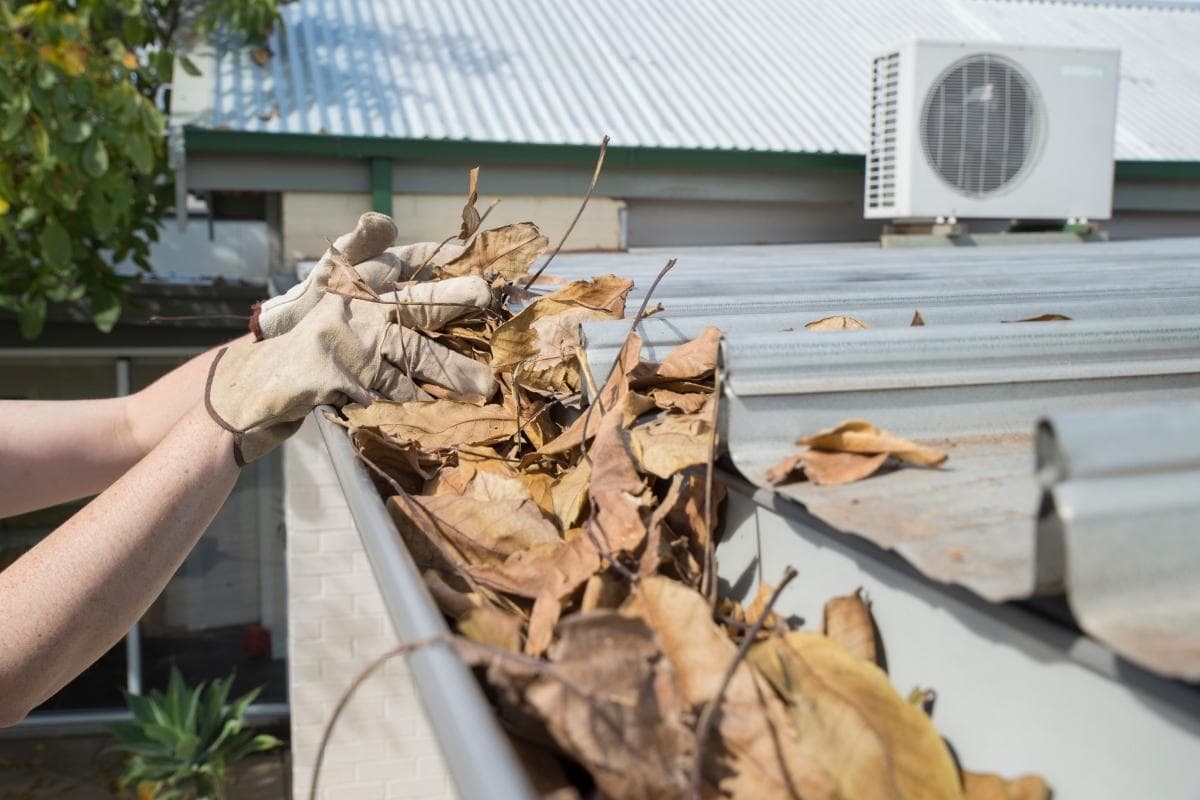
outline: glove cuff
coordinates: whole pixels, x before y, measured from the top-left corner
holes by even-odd
[[[252,305],[248,326],[249,330],[253,335],[256,342],[261,341],[265,338],[260,321],[262,310],[263,301],[259,300]]]
[[[242,444],[243,440],[243,432],[231,425],[217,412],[212,403],[212,388],[218,364],[228,351],[228,347],[222,347],[211,363],[204,390],[205,407],[211,418],[222,428],[233,434],[234,438],[234,446],[233,451],[235,462],[239,468],[244,466],[248,463],[243,456]]]

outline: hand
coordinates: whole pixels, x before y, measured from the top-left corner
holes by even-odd
[[[420,269],[427,263],[438,268],[462,253],[462,245],[444,244],[439,251],[437,243],[427,242],[391,247],[398,232],[391,217],[375,212],[368,212],[361,216],[355,229],[337,238],[333,245],[377,293],[392,290],[397,282],[432,278],[432,269]],[[333,267],[333,250],[327,250],[306,278],[284,294],[255,304],[253,308],[249,327],[257,340],[269,339],[290,331],[313,309],[325,294]]]
[[[341,405],[350,400],[367,406],[377,397],[401,402],[429,397],[413,380],[436,384],[461,394],[491,397],[497,385],[489,367],[420,335],[413,327],[435,331],[454,321],[483,313],[494,302],[489,284],[477,275],[414,284],[381,296],[385,302],[351,299],[325,292],[290,331],[262,341],[237,343],[223,350],[213,362],[206,389],[206,408],[219,425],[236,434],[235,458],[240,466],[261,457],[296,431],[309,411],[322,403]]]

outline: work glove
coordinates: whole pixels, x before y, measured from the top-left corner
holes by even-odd
[[[250,330],[258,340],[275,337],[294,328],[305,315],[314,308],[325,293],[333,269],[335,254],[340,253],[374,291],[380,293],[393,289],[398,282],[428,279],[440,267],[457,257],[465,249],[460,245],[444,244],[439,251],[437,243],[429,242],[392,246],[397,234],[396,226],[390,217],[376,212],[367,212],[361,216],[355,229],[339,237],[325,253],[305,279],[284,294],[255,304],[251,311]]]
[[[206,407],[216,422],[236,435],[234,456],[240,466],[263,456],[295,432],[311,409],[321,404],[341,405],[349,401],[367,405],[379,398],[401,402],[430,397],[416,383],[432,383],[463,395],[492,396],[497,385],[489,367],[420,335],[414,328],[435,332],[449,323],[483,314],[494,302],[489,283],[475,275],[432,282],[412,284],[381,296],[382,302],[349,298],[325,292],[291,330],[261,341],[237,343],[221,350],[211,366],[206,389]]]

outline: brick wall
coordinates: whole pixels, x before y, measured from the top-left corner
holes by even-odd
[[[317,749],[325,725],[342,692],[370,660],[398,643],[317,427],[310,419],[284,447],[285,520],[287,531],[288,604],[290,634],[288,643],[293,797],[307,798]],[[329,800],[368,800],[376,798],[455,798],[444,762],[402,660],[389,663],[360,687],[341,717],[326,752],[320,785],[320,797]]]

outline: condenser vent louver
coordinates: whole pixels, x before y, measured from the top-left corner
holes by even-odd
[[[866,218],[917,221],[942,218],[1041,219],[1105,219],[1111,217],[1116,98],[1119,75],[1119,51],[1108,49],[979,42],[912,40],[880,50],[870,61],[869,142],[865,150],[863,211]]]
[[[1006,188],[1025,171],[1036,158],[1044,117],[1036,90],[1014,62],[996,54],[982,53],[964,58],[952,65],[931,88],[925,100],[920,129],[923,150],[932,169],[950,186],[970,196],[985,197]]]
[[[891,206],[894,202],[896,155],[896,136],[899,66],[899,53],[893,53],[874,59],[872,98],[871,143],[867,166],[868,193],[867,202],[870,209]]]

